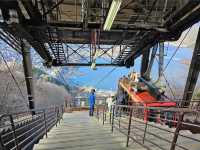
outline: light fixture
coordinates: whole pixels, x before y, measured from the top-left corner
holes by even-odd
[[[110,30],[114,20],[117,14],[117,12],[118,12],[122,2],[122,0],[113,0],[110,7],[106,20],[104,24],[103,30],[105,31],[109,31]]]
[[[91,67],[92,70],[97,70],[96,66],[96,62],[92,62]]]

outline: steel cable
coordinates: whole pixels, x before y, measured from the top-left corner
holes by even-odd
[[[95,84],[95,87],[99,85],[101,83],[114,71],[116,71],[114,70],[118,67],[113,68],[111,71],[110,71],[102,78]]]
[[[16,79],[9,66],[1,50],[0,53],[0,54],[3,59],[4,62],[8,70],[16,85],[23,99],[26,100],[20,87],[19,84]]]
[[[179,44],[175,51],[172,55],[165,67],[163,71],[164,72],[165,72],[170,63],[173,59],[174,55],[175,56],[183,42],[186,38],[190,31],[192,27],[189,28],[189,29]]]

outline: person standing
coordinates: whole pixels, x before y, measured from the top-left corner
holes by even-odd
[[[111,109],[113,104],[114,104],[114,94],[111,94],[106,100],[107,105],[109,113],[111,113]]]
[[[89,107],[90,105],[89,112],[89,116],[93,116],[94,109],[95,101],[95,89],[92,89],[90,94],[89,97]]]

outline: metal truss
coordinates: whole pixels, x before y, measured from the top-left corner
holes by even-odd
[[[117,50],[120,51],[121,46],[117,46],[103,45],[98,45],[98,46],[95,51],[95,53],[94,54],[94,50],[91,44],[63,44],[63,50],[65,55],[65,59],[63,59],[63,62],[53,61],[53,66],[92,66],[90,65],[94,62],[96,65],[97,66],[121,66],[115,62],[113,61],[115,60],[117,56],[117,52],[113,52]],[[54,55],[57,56],[57,55],[58,54]],[[95,62],[93,61],[94,59],[95,61]]]
[[[0,39],[2,40],[12,48],[18,52],[21,53],[21,50],[20,41],[16,39],[13,35],[8,32],[1,30],[0,31]]]
[[[19,50],[22,48],[18,39],[28,42],[38,53],[44,61],[44,64],[49,67],[54,66],[90,66],[95,63],[98,66],[123,66],[130,67],[134,65],[134,60],[141,55],[143,56],[142,63],[141,74],[148,77],[152,66],[156,51],[152,55],[149,63],[149,52],[151,48],[161,42],[178,40],[183,31],[187,29],[200,20],[200,0],[124,0],[116,17],[110,31],[103,31],[103,26],[107,16],[110,6],[110,0],[84,0],[80,1],[66,0],[0,0],[0,38],[14,49]],[[189,73],[186,85],[184,99],[190,101],[197,79],[199,72],[199,35],[198,38]],[[22,51],[24,58],[24,64],[25,68],[31,68],[30,56],[25,56]],[[32,89],[29,81],[27,79],[27,91]],[[28,78],[32,74],[28,73],[24,75]],[[159,71],[162,72],[162,67]],[[32,101],[33,98],[28,99]],[[189,105],[185,103],[182,105]],[[163,65],[161,62],[160,67]]]
[[[16,49],[20,49],[18,43],[15,39],[25,39],[38,53],[44,60],[46,65],[51,66],[80,65],[90,65],[94,62],[98,65],[106,66],[111,65],[124,66],[129,67],[134,65],[134,60],[138,57],[144,54],[146,50],[148,50],[156,44],[160,42],[177,40],[180,36],[182,32],[200,20],[200,1],[192,0],[182,0],[184,1],[176,0],[172,1],[166,0],[131,0],[123,1],[121,6],[110,31],[103,31],[103,27],[110,5],[110,1],[106,0],[73,1],[69,0],[35,0],[31,1],[23,0],[0,0],[0,27],[9,37],[1,33],[1,38],[11,46]]]

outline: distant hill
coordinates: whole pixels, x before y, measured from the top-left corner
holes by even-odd
[[[66,90],[70,91],[68,90],[75,88],[73,82],[66,80],[68,81],[63,81],[63,79],[58,76],[59,77],[53,77],[47,73],[42,65],[42,61],[38,55],[34,50],[31,50],[32,54],[33,70],[34,77],[37,79],[44,78],[45,76],[45,80],[60,86],[64,86]],[[12,69],[13,63],[16,63],[19,67],[21,72],[23,72],[22,65],[21,66],[22,60],[22,58],[20,54],[14,50],[8,47],[7,46],[6,44],[2,43],[1,39],[0,42],[0,43],[3,48],[1,50],[5,58],[11,67]],[[0,69],[6,69],[6,68],[3,62]],[[0,64],[1,62],[1,57],[0,59]]]
[[[36,67],[33,67],[33,72],[34,76],[38,79],[43,78],[45,78],[46,81],[53,83],[60,86],[64,86],[67,91],[71,90],[70,89],[70,85],[69,85],[65,83],[64,83],[58,79],[55,78],[50,76],[44,71],[43,70]]]

